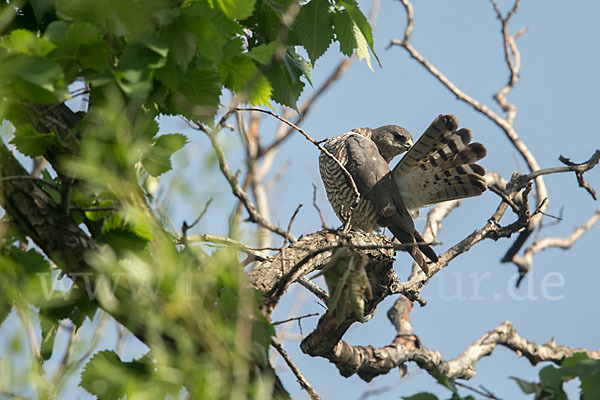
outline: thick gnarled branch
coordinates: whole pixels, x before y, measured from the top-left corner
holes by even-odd
[[[388,317],[398,333],[389,346],[378,348],[371,346],[353,346],[340,340],[328,351],[324,351],[312,343],[305,340],[302,344],[302,350],[310,354],[323,356],[336,365],[341,375],[347,377],[356,373],[362,379],[368,382],[377,376],[387,374],[392,368],[405,368],[405,364],[411,361],[416,363],[431,374],[440,372],[451,379],[470,379],[476,375],[476,363],[482,358],[491,354],[498,345],[509,348],[518,355],[526,357],[533,365],[545,361],[560,365],[564,359],[576,353],[585,353],[589,358],[600,359],[600,350],[592,351],[580,348],[557,345],[554,339],[545,344],[539,345],[520,336],[513,325],[507,321],[486,333],[462,352],[456,359],[445,361],[438,351],[427,349],[414,334],[409,315],[411,304],[406,298],[400,297],[388,313]]]
[[[271,257],[264,262],[257,263],[249,275],[249,284],[265,293],[263,301],[263,311],[269,316],[287,288],[298,279],[314,271],[319,270],[329,261],[333,250],[339,246],[348,246],[352,248],[361,248],[363,253],[368,257],[369,261],[366,269],[372,286],[378,288],[369,304],[365,309],[367,315],[374,312],[375,306],[388,295],[397,290],[398,278],[392,267],[394,260],[394,245],[391,238],[381,235],[373,235],[355,231],[351,231],[343,235],[327,230],[323,230],[303,237],[286,248],[285,263],[281,259],[284,255],[280,253]],[[353,320],[349,320],[347,328]]]

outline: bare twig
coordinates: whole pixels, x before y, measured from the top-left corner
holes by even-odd
[[[455,380],[454,384],[469,390],[475,393],[483,396],[490,399],[495,400],[501,400],[500,398],[496,396],[490,391],[486,388],[484,386],[480,385],[480,389],[475,388],[469,385],[456,381]]]
[[[286,237],[285,237],[283,246],[284,248],[287,244],[287,238],[289,237],[290,233],[291,227],[294,221],[296,216],[303,205],[301,204],[299,204],[295,210],[292,216],[289,221],[286,233]]]
[[[282,255],[281,259],[282,275],[283,276],[285,272],[285,251],[288,241],[287,237],[288,238],[290,233],[291,227],[295,218],[303,204],[299,204],[295,210],[288,224],[288,225],[285,238],[280,249]]]
[[[495,0],[491,0],[491,2],[497,17],[501,22],[501,31],[503,36],[504,46],[505,58],[509,72],[509,79],[506,85],[498,91],[494,97],[498,103],[507,114],[506,121],[511,125],[513,125],[517,112],[517,108],[512,104],[508,103],[506,96],[511,89],[515,86],[519,78],[518,73],[520,69],[520,55],[514,39],[521,36],[525,31],[521,30],[516,35],[509,35],[507,29],[508,24],[510,20],[516,13],[520,4],[520,0],[516,0],[511,9],[504,18]]]
[[[182,230],[182,238],[184,242],[187,237],[187,231],[192,228],[199,223],[199,222],[206,213],[213,199],[212,198],[208,200],[203,209],[197,218],[189,225],[188,225],[186,221],[183,221],[182,227],[181,232]]]
[[[552,237],[547,237],[541,240],[537,241],[531,246],[526,249],[523,257],[515,256],[512,261],[514,263],[518,266],[520,270],[528,271],[533,263],[533,258],[535,254],[548,248],[555,247],[563,249],[568,249],[600,220],[600,210],[597,210],[583,225],[575,229],[572,234],[564,238]]]
[[[72,353],[73,349],[68,349],[64,359],[60,366],[58,371],[53,378],[53,387],[54,397],[59,394],[64,384],[65,377],[83,364],[91,355],[96,349],[105,334],[105,328],[109,318],[109,314],[101,310],[101,319],[98,324],[89,343],[88,348],[79,357],[74,358]],[[78,331],[72,331],[72,344],[73,346],[76,339]]]
[[[575,172],[580,186],[585,188],[596,201],[597,199],[594,190],[584,181],[582,185],[583,180],[582,175],[596,166],[600,160],[600,150],[596,150],[587,162],[579,163],[580,164],[574,163],[564,156],[560,156],[559,160],[567,165],[563,167],[556,167],[536,170],[526,175],[519,175],[516,179],[514,185],[518,191],[527,181],[531,181],[540,176],[550,174],[566,172]]]
[[[246,192],[240,187],[236,177],[231,171],[226,160],[225,154],[218,141],[216,134],[212,131],[206,130],[207,136],[208,136],[215,151],[219,164],[220,169],[227,180],[231,188],[233,193],[244,205],[250,216],[250,220],[285,238],[287,237],[290,242],[295,242],[296,238],[291,235],[288,236],[286,232],[281,228],[271,223],[262,215],[257,211],[255,206],[250,200]]]
[[[308,290],[321,300],[324,304],[328,304],[329,296],[326,291],[321,288],[315,283],[305,277],[301,277],[297,279],[297,282]]]
[[[209,242],[234,247],[252,256],[257,261],[264,261],[265,257],[262,255],[262,251],[266,250],[279,251],[281,248],[252,248],[241,242],[230,238],[217,235],[207,234],[199,234],[197,235],[191,235],[187,237],[185,241],[181,237],[177,241],[178,244],[183,244],[197,242]]]
[[[567,158],[560,155],[559,160],[568,166],[571,170],[575,171],[579,186],[587,190],[594,200],[598,200],[597,196],[594,190],[583,178],[583,173],[594,167],[598,163],[600,159],[600,150],[596,150],[594,154],[587,162],[580,164],[576,164],[572,162]]]
[[[296,377],[300,385],[309,395],[312,400],[319,400],[321,399],[318,394],[304,377],[300,371],[290,358],[287,353],[279,343],[272,339],[271,345],[277,350],[291,370]]]
[[[20,306],[15,305],[14,308],[22,323],[26,330],[29,341],[31,353],[33,357],[37,361],[41,360],[40,347],[38,343],[33,325],[31,321],[31,316],[28,310],[22,310]]]
[[[327,226],[325,219],[321,210],[317,203],[317,189],[316,185],[312,182],[313,190],[313,206],[317,211],[319,215],[321,223],[322,228],[326,230]]]
[[[316,313],[311,313],[309,314],[304,315],[297,317],[289,318],[284,320],[272,322],[272,325],[278,325],[283,324],[289,322],[300,320],[310,317],[317,316],[320,314]]]

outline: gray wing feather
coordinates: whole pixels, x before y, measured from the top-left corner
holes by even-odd
[[[398,188],[387,163],[371,140],[358,136],[352,136],[346,142],[346,150],[348,158],[346,166],[362,196],[371,201],[377,214],[377,223],[381,226],[387,227],[402,244],[416,243],[415,234],[416,230],[411,216],[405,206]],[[413,246],[406,249],[426,274],[429,271],[421,250],[433,261],[438,261],[432,247],[426,246]]]

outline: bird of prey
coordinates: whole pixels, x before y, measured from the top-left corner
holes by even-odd
[[[414,244],[406,249],[427,275],[428,267],[424,255],[434,262],[438,261],[437,255],[429,245],[423,244],[424,240],[415,228],[412,217],[418,215],[418,208],[449,200],[481,195],[486,189],[484,166],[475,163],[486,155],[486,148],[480,143],[470,143],[472,138],[471,131],[467,129],[458,129],[458,119],[452,115],[439,115],[413,146],[411,133],[398,125],[388,125],[377,128],[359,128],[332,138],[323,145],[345,168],[351,176],[360,194],[359,204],[352,209],[356,196],[350,181],[337,162],[324,152],[319,155],[319,168],[329,201],[338,217],[344,224],[350,217],[350,226],[367,232],[378,231],[382,227],[388,228],[402,244]],[[388,164],[395,156],[407,152],[391,171]]]

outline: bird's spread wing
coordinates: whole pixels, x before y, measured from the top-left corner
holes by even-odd
[[[392,177],[388,164],[379,152],[376,146],[370,139],[358,135],[354,135],[346,140],[346,150],[348,158],[346,168],[353,178],[362,196],[371,201],[377,215],[377,223],[381,226],[387,227],[400,242],[407,244],[416,243],[414,223],[404,203],[396,183]],[[421,250],[433,261],[437,261],[437,257],[432,249],[427,245],[410,247],[406,249],[426,273],[428,269]]]
[[[392,174],[407,208],[412,212],[422,207],[444,201],[481,195],[486,189],[485,176],[485,168],[475,162],[486,156],[486,148],[480,143],[470,143],[472,138],[471,131],[465,128],[458,130],[458,119],[452,115],[441,115],[436,118],[419,139],[394,168]]]

